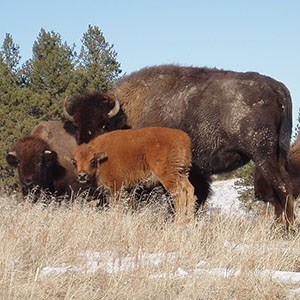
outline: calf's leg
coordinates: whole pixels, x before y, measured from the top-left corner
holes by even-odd
[[[175,214],[175,220],[178,221],[190,222],[194,219],[195,207],[196,203],[194,193],[194,189],[193,185],[189,181],[187,175],[180,175],[179,178],[172,179],[168,178],[164,178],[158,177],[161,183],[164,187],[170,194],[174,200]]]

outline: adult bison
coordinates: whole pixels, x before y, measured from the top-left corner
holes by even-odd
[[[77,131],[76,138],[79,143],[86,142],[97,135],[107,131],[126,127],[139,128],[147,126],[162,126],[182,129],[190,135],[192,142],[192,159],[193,163],[190,173],[190,181],[194,186],[199,202],[203,202],[209,194],[209,181],[210,175],[231,171],[245,164],[252,159],[274,191],[274,201],[276,208],[276,217],[281,218],[283,212],[288,225],[294,222],[294,201],[291,190],[291,186],[285,167],[290,141],[292,126],[292,106],[289,92],[283,84],[269,77],[251,72],[243,73],[206,68],[188,67],[182,67],[174,65],[164,65],[144,68],[120,80],[109,94],[105,95],[98,94],[75,97],[65,108],[65,116],[70,120],[66,127],[72,123],[72,129]]]
[[[56,121],[51,121],[47,122],[42,122],[33,129],[30,135],[25,136],[18,140],[7,155],[6,160],[9,165],[18,169],[19,178],[23,197],[29,194],[33,196],[32,201],[36,203],[42,192],[46,195],[53,195],[57,196],[68,195],[72,193],[92,187],[92,185],[88,186],[79,184],[72,165],[65,156],[76,150],[77,144],[73,136],[69,134],[64,130],[62,122]]]
[[[288,156],[288,162],[287,169],[290,179],[292,185],[292,189],[294,198],[298,197],[300,193],[300,137],[299,135],[291,147]],[[254,189],[255,195],[257,199],[272,203],[274,205],[273,201],[274,197],[272,188],[265,179],[257,166],[254,171]]]

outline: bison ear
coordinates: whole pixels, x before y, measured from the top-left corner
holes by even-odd
[[[108,158],[108,157],[107,153],[103,152],[98,153],[94,154],[94,157],[97,161],[99,163],[105,162]]]
[[[43,153],[43,158],[45,165],[47,168],[51,167],[56,163],[57,159],[57,153],[54,151],[49,150],[45,150]]]
[[[9,152],[6,157],[6,162],[7,160],[8,165],[14,168],[17,168],[19,163],[18,158],[17,160],[16,152],[12,151],[14,152]]]
[[[63,125],[65,131],[71,135],[74,136],[76,136],[76,131],[77,133],[78,129],[75,125],[74,126],[72,122],[68,120],[69,121],[65,121],[64,123],[64,127]]]

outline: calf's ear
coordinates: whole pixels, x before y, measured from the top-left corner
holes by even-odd
[[[16,168],[18,167],[19,162],[16,155],[16,152],[12,151],[14,152],[9,152],[6,157],[6,160],[9,166]]]
[[[67,161],[73,165],[74,160],[75,152],[68,152],[62,156],[63,159]]]
[[[94,154],[94,158],[96,159],[98,163],[101,163],[107,160],[108,159],[108,155],[104,152],[102,152]]]

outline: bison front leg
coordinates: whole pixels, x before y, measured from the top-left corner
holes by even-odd
[[[295,212],[294,210],[295,204],[290,181],[287,173],[284,167],[280,167],[278,162],[273,162],[269,161],[258,164],[258,167],[263,175],[267,183],[272,187],[273,193],[273,198],[272,203],[274,204],[276,221],[280,222],[285,220],[287,228],[289,228],[294,224],[295,220]]]
[[[275,214],[276,218],[279,222],[285,220],[287,228],[290,228],[293,224],[294,226],[295,218],[295,203],[290,186],[288,180],[283,180],[277,184],[276,183],[273,185],[273,189],[275,197],[275,205],[274,203],[275,209]]]

